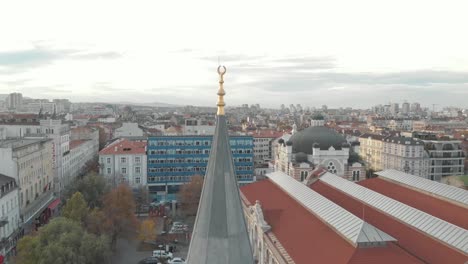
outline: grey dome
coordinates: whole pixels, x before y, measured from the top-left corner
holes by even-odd
[[[289,139],[286,143],[287,146],[289,146],[293,145],[293,142],[290,140]]]
[[[302,152],[300,152],[295,155],[295,160],[298,162],[306,162],[307,160],[307,154]]]
[[[347,143],[344,137],[335,131],[326,127],[320,126],[316,126],[314,127],[310,127],[296,133],[290,139],[293,143],[293,152],[303,152],[307,154],[312,154],[312,148],[314,143],[318,143],[321,150],[328,150],[332,146],[336,149],[341,149],[343,143]]]

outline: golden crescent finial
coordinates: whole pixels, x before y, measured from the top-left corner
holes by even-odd
[[[225,114],[224,109],[225,104],[224,99],[225,92],[223,86],[224,82],[223,77],[226,72],[226,67],[221,65],[219,65],[217,69],[220,79],[219,80],[219,89],[217,94],[218,96],[218,100],[217,105],[218,109],[217,111],[217,115],[223,115]]]
[[[218,74],[222,76],[226,73],[226,67],[221,65],[219,65],[217,69]]]

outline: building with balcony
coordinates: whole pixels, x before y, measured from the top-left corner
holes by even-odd
[[[10,256],[15,255],[12,251],[16,246],[17,241],[21,236],[20,214],[19,201],[19,189],[14,178],[1,174],[0,175],[0,204],[2,209],[0,216],[0,255],[8,260]]]
[[[205,175],[212,142],[212,136],[158,136],[158,137],[148,137],[148,184],[150,192],[153,196],[159,200],[175,200],[180,186],[190,181],[192,176],[197,175]],[[255,181],[254,172],[254,167],[253,138],[250,136],[230,136],[230,145],[234,162],[237,179],[240,185]]]
[[[363,134],[359,137],[360,149],[359,154],[362,160],[366,161],[367,168],[371,169],[375,171],[382,170],[383,168],[382,151],[383,153],[383,139],[386,137],[382,135],[370,134]]]
[[[3,163],[0,167],[0,173],[7,175],[15,179],[20,189],[19,194],[19,204],[21,221],[26,232],[36,229],[40,226],[48,222],[51,215],[50,211],[55,208],[47,208],[56,199],[53,192],[54,186],[54,178],[53,161],[52,157],[54,144],[52,139],[27,139],[22,138],[18,139],[12,139],[0,141],[0,159]]]
[[[15,114],[17,115],[12,115],[0,117],[0,130],[3,130],[3,138],[5,139],[14,138],[53,139],[52,158],[54,173],[55,192],[59,193],[64,187],[62,183],[64,166],[64,158],[69,152],[70,128],[68,124],[62,123],[62,120],[48,118],[43,120],[39,115]]]
[[[464,175],[464,166],[465,156],[464,152],[462,148],[462,141],[458,140],[450,140],[436,139],[434,140],[423,140],[430,158],[429,171],[429,178],[435,180],[440,181],[442,177],[449,176]]]
[[[383,144],[381,161],[383,166],[379,169],[394,169],[414,175],[416,175],[425,178],[429,178],[429,156],[425,149],[424,142],[420,140],[406,137],[387,137],[382,140]],[[439,179],[432,179],[440,181],[440,177]]]
[[[147,182],[147,165],[146,142],[131,141],[127,139],[120,139],[115,141],[100,151],[99,154],[100,174],[104,176],[108,181],[108,182],[114,186],[124,182],[134,189],[140,186],[146,186]]]

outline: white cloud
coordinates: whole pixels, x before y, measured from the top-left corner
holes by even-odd
[[[83,56],[80,61],[70,55],[56,57],[50,63],[25,67],[15,71],[0,63],[0,94],[16,90],[23,91],[26,96],[43,97],[52,94],[38,87],[61,87],[59,91],[73,91],[73,100],[106,100],[110,98],[98,88],[100,83],[106,83],[109,89],[134,91],[134,101],[160,99],[176,101],[185,96],[176,92],[210,95],[211,89],[215,97],[217,60],[207,60],[202,58],[219,56],[228,69],[225,86],[232,88],[233,103],[256,100],[276,105],[279,91],[275,90],[275,98],[265,98],[271,92],[249,86],[262,81],[274,87],[279,66],[284,74],[295,67],[298,58],[332,58],[333,64],[319,64],[327,67],[312,70],[343,74],[378,73],[383,74],[411,71],[468,71],[468,37],[466,33],[468,2],[461,1],[330,1],[105,1],[10,1],[3,3],[0,11],[1,53],[30,50],[39,46],[52,50],[79,50]],[[338,94],[337,87],[345,94],[354,85],[316,86],[317,82],[310,82],[310,89],[331,89]],[[235,71],[243,62],[259,67],[262,71]],[[112,95],[112,100],[132,100],[132,93],[118,92]],[[297,99],[285,93],[281,97],[287,104]],[[192,97],[194,105],[214,101]],[[279,82],[285,85],[283,91],[288,91],[287,82],[295,80],[283,79]],[[402,90],[399,95],[403,99],[406,95]]]

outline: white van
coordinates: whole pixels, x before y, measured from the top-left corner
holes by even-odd
[[[173,258],[173,254],[171,252],[167,252],[163,250],[154,250],[152,256],[157,258],[166,259],[171,259]]]

